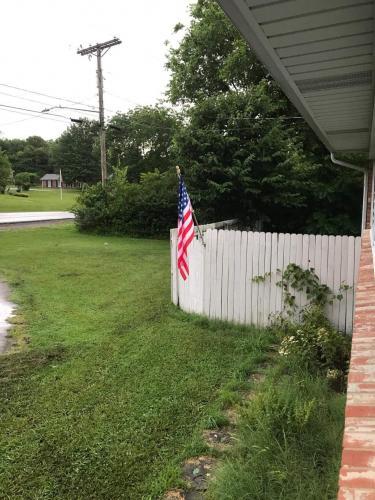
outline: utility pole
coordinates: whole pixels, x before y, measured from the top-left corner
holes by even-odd
[[[104,111],[103,88],[102,58],[108,51],[111,47],[123,43],[117,38],[113,38],[113,39],[103,43],[99,43],[93,46],[79,49],[77,53],[83,56],[87,55],[90,57],[95,54],[97,58],[97,82],[99,102],[99,133],[101,156],[101,163],[102,185],[106,184],[107,176],[106,151],[105,124]]]

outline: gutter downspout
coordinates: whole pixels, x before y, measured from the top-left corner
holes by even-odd
[[[368,170],[362,167],[346,162],[339,160],[335,158],[334,153],[331,152],[330,155],[332,163],[361,172],[364,174],[363,185],[363,196],[362,215],[362,219],[361,228],[362,232],[365,229],[366,223],[367,201],[368,191]]]

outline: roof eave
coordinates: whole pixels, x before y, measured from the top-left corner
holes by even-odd
[[[278,83],[285,94],[297,109],[318,137],[330,152],[334,152],[335,150],[327,135],[315,119],[303,96],[280,61],[280,60],[253,16],[250,10],[242,0],[217,0],[226,14],[240,31],[256,54],[259,59],[265,66],[273,77]]]

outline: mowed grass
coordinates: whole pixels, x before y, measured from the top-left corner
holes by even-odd
[[[71,190],[63,190],[63,197],[61,201],[60,196],[60,189],[46,189],[44,190],[31,190],[25,193],[28,197],[13,196],[8,194],[0,194],[0,212],[15,212],[48,211],[63,211],[70,210],[74,204],[74,203],[79,191]]]
[[[0,357],[0,498],[45,499],[156,499],[170,486],[179,484],[183,459],[206,451],[201,436],[202,428],[213,421],[220,410],[223,388],[239,384],[264,357],[271,342],[270,334],[264,331],[225,325],[185,314],[170,304],[169,245],[167,241],[153,241],[79,234],[71,224],[56,227],[1,232],[0,259],[0,275],[10,282],[24,324],[17,325],[18,337],[29,337],[30,343],[19,353]]]

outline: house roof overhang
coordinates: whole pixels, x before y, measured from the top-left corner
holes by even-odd
[[[248,42],[260,60],[330,152],[366,152],[370,158],[375,158],[374,97],[374,0],[217,0],[220,5]]]

